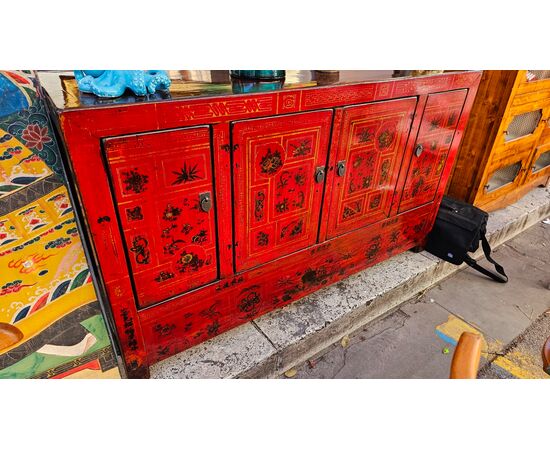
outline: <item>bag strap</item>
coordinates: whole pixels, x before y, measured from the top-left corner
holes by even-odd
[[[481,238],[483,251],[486,259],[494,265],[496,270],[502,277],[486,269],[481,266],[472,258],[468,255],[465,256],[464,262],[474,269],[480,272],[498,282],[503,283],[508,283],[508,277],[505,273],[503,267],[496,262],[490,255],[491,253],[491,249],[485,235],[484,230],[481,234]]]

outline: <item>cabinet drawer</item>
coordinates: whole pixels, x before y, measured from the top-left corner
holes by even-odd
[[[210,127],[200,127],[108,138],[103,143],[118,210],[118,216],[124,237],[126,254],[134,289],[140,306],[146,306],[203,285],[218,278],[217,259],[217,243],[214,208],[210,135]]]
[[[317,241],[324,177],[332,118],[332,110],[235,122],[232,126],[233,154],[233,174],[235,226],[235,264],[238,271],[253,267],[312,245]]]
[[[430,202],[434,199],[447,158],[448,154],[467,94],[467,89],[429,95],[427,100],[408,171],[399,207],[400,213]]]
[[[334,185],[328,218],[327,238],[331,238],[373,223],[389,216],[390,210],[399,172],[401,165],[417,102],[417,97],[387,101],[344,108],[341,127],[340,141],[337,149]]]

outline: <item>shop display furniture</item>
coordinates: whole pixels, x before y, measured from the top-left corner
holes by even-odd
[[[230,80],[217,83],[173,79],[170,93],[158,93],[146,98],[127,96],[106,100],[78,92],[71,75],[55,73],[39,73],[41,87],[65,150],[64,155],[71,189],[95,274],[97,290],[112,323],[129,377],[147,377],[150,365],[401,252],[421,244],[432,227],[475,96],[482,72],[456,72],[414,77],[386,71],[343,71],[330,77],[317,77],[314,71],[286,71],[286,79],[269,91],[242,93],[242,85],[234,92]]]
[[[517,71],[484,71],[478,92],[458,155],[448,190],[449,196],[466,201],[488,211],[499,209],[516,201],[530,190],[539,185],[548,185],[550,178],[550,70],[521,70]]]

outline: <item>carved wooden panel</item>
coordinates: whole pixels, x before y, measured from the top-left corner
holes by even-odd
[[[104,144],[118,210],[119,219],[126,245],[126,253],[134,288],[140,305],[145,306],[198,287],[217,278],[217,258],[215,216],[213,206],[213,192],[212,169],[209,126],[162,132],[141,134],[105,139]]]
[[[411,162],[408,171],[399,207],[399,213],[427,203],[434,199],[441,177],[442,173],[467,94],[467,89],[429,95],[414,148]]]
[[[334,185],[330,210],[327,236],[330,238],[386,218],[389,214],[399,172],[417,101],[416,97],[406,99],[387,101],[344,108],[341,135],[337,150]]]
[[[235,200],[235,255],[237,271],[247,269],[312,245],[317,241],[318,229],[330,130],[332,117],[331,110],[238,122],[233,127],[234,164],[233,169]]]

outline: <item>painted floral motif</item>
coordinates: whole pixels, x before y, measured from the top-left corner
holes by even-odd
[[[370,241],[369,246],[366,252],[366,256],[368,260],[374,259],[379,252],[381,247],[381,236],[377,235],[379,236],[376,236]]]
[[[183,225],[181,231],[183,234],[188,235],[193,228],[194,227],[187,223]]]
[[[165,209],[162,216],[163,220],[170,221],[175,221],[181,213],[181,208],[173,206],[170,204],[168,204]]]
[[[24,129],[21,136],[25,143],[29,148],[38,150],[42,150],[45,144],[52,142],[51,138],[48,134],[48,128],[45,126],[41,126],[36,123],[31,123]]]
[[[126,216],[128,221],[136,221],[143,220],[143,216],[142,211],[140,206],[135,206],[137,207],[126,209]]]
[[[381,198],[381,194],[376,194],[371,200],[369,205],[370,209],[372,209],[377,208],[380,204]]]
[[[413,228],[414,232],[418,234],[422,231],[425,225],[426,221],[424,220],[423,220],[419,223],[414,225]]]
[[[48,116],[43,102],[38,100],[34,101],[32,106],[15,114],[4,117],[0,120],[0,129],[7,131],[8,135],[24,142],[23,132],[27,129],[29,125],[38,125],[41,137],[42,130],[48,127]],[[53,136],[49,134],[49,139],[45,139],[39,138],[34,140],[32,136],[25,134],[30,137],[32,142],[37,142],[37,147],[32,148],[32,152],[37,156],[51,169],[59,176],[63,179],[65,176],[63,170],[61,161],[55,140]],[[35,95],[33,91],[30,95],[34,98]],[[29,131],[35,127],[31,127]]]
[[[358,139],[359,143],[367,143],[372,142],[372,141],[374,134],[371,130],[367,129],[362,129],[358,134]]]
[[[362,189],[366,189],[370,187],[371,185],[373,176],[371,175],[367,175],[362,178],[362,182],[361,187]]]
[[[149,176],[141,174],[137,171],[137,167],[128,171],[122,172],[123,177],[122,181],[124,185],[124,192],[132,192],[136,194],[143,193],[146,189],[146,185],[148,182]]]
[[[299,191],[296,196],[296,198],[293,202],[293,206],[296,208],[301,208],[304,206],[305,200],[305,195],[303,191]]]
[[[281,153],[279,150],[272,151],[269,147],[266,154],[261,158],[260,165],[261,173],[268,175],[271,175],[275,173],[281,168],[283,163]]]
[[[275,204],[275,208],[276,212],[281,213],[287,212],[289,210],[288,199],[289,198],[285,198],[279,202]]]
[[[208,337],[212,337],[219,333],[220,325],[219,321],[215,320],[210,324],[208,324],[206,329]]]
[[[170,243],[166,244],[163,248],[164,254],[168,254],[173,255],[179,250],[180,250],[181,246],[180,244],[184,244],[184,241],[179,239],[177,240],[172,237]]]
[[[291,222],[289,224],[282,228],[280,236],[282,240],[284,238],[288,235],[289,238],[293,238],[303,233],[303,221],[301,218],[300,220]]]
[[[361,212],[361,205],[360,201],[357,201],[345,206],[344,207],[342,218],[347,219]]]
[[[174,273],[166,271],[161,271],[159,274],[154,280],[160,283],[168,280],[174,278]]]
[[[150,252],[148,249],[148,241],[142,236],[135,236],[132,241],[132,246],[129,250],[135,254],[135,259],[137,264],[149,264],[150,260]]]
[[[176,327],[175,324],[166,324],[162,325],[160,324],[156,324],[153,328],[153,329],[158,335],[163,337],[171,335],[173,331]]]
[[[389,160],[386,160],[382,163],[381,168],[380,183],[378,184],[382,184],[388,181],[389,176],[390,162]]]
[[[454,127],[455,124],[457,119],[457,113],[456,111],[452,111],[450,114],[447,122],[447,126],[450,127]]]
[[[176,175],[176,179],[173,181],[172,185],[176,185],[191,182],[197,180],[201,178],[198,171],[198,165],[196,164],[192,166],[190,164],[188,167],[187,163],[184,163],[182,168],[178,171],[171,172]]]
[[[301,142],[300,141],[299,145],[291,144],[290,145],[292,148],[292,154],[294,157],[307,155],[311,150],[310,140],[305,140]]]
[[[192,237],[192,242],[198,244],[202,244],[206,242],[208,238],[207,237],[207,233],[205,229],[201,229],[197,234]]]
[[[299,186],[303,186],[305,183],[305,175],[301,172],[297,172],[294,177],[295,183]]]
[[[260,295],[257,291],[259,288],[259,286],[255,285],[243,290],[242,294],[245,294],[243,298],[239,301],[238,308],[242,313],[245,313],[245,318],[251,318],[257,315],[261,299]]]
[[[262,191],[260,191],[256,193],[255,200],[255,205],[254,214],[256,221],[261,221],[264,216],[263,209],[264,211],[265,193]]]
[[[400,235],[400,231],[398,230],[393,230],[390,235],[390,241],[391,243],[395,243],[397,242]]]
[[[180,273],[185,273],[189,271],[193,271],[195,272],[202,268],[205,263],[204,259],[202,259],[195,253],[184,250],[180,255],[179,259],[176,263],[176,267]]]
[[[256,237],[257,239],[257,245],[260,246],[267,246],[269,242],[269,235],[262,231],[258,232]]]
[[[395,133],[395,132],[385,129],[378,137],[378,144],[380,148],[388,148],[392,143],[394,139]]]
[[[319,267],[315,269],[309,268],[306,269],[301,277],[301,280],[303,284],[302,290],[315,286],[323,285],[327,284],[330,274],[326,267]]]
[[[430,131],[432,131],[439,128],[441,126],[442,122],[442,117],[440,116],[438,116],[431,119],[430,124]]]
[[[413,187],[411,192],[411,196],[413,197],[417,196],[423,186],[425,182],[424,177],[420,177],[417,181],[414,182]]]
[[[277,190],[281,190],[288,186],[290,179],[291,181],[291,176],[289,172],[290,171],[283,171],[279,177],[277,184]]]
[[[167,227],[162,229],[161,234],[161,238],[166,239],[171,237],[171,232],[178,227],[177,226],[177,225],[173,223],[172,223]]]
[[[352,166],[355,169],[357,169],[362,163],[364,159],[361,155],[357,155],[354,159]]]

